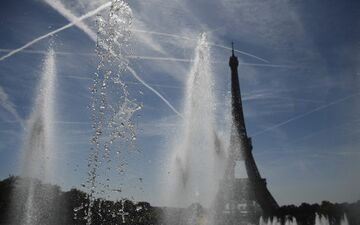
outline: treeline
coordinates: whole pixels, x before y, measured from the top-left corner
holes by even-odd
[[[87,214],[91,215],[92,224],[104,224],[111,225],[115,224],[134,225],[142,225],[159,224],[161,209],[151,206],[146,202],[139,202],[135,203],[129,200],[125,200],[122,202],[107,201],[102,199],[96,199],[90,213],[87,212],[89,203],[87,194],[79,190],[75,189],[65,192],[61,191],[60,186],[45,184],[36,179],[22,178],[11,176],[0,182],[0,225],[22,225],[28,221],[36,221],[37,224],[46,225],[86,225],[88,218]],[[33,196],[29,200],[28,189],[30,183],[34,187]],[[35,218],[27,218],[24,216],[28,212]],[[29,208],[25,203],[29,201],[33,202]]]
[[[315,214],[327,216],[331,225],[340,225],[340,222],[346,214],[350,225],[360,225],[360,201],[353,203],[332,203],[328,201],[324,201],[320,204],[314,204],[302,203],[300,206],[290,205],[281,206],[278,210],[275,216],[276,216],[284,220],[287,216],[291,216],[296,218],[297,222],[302,225],[313,225],[315,220]]]
[[[106,224],[110,225],[114,224],[135,225],[154,225],[161,224],[161,220],[164,216],[172,219],[168,223],[175,224],[184,224],[180,221],[190,221],[192,225],[203,223],[201,219],[195,219],[207,214],[205,210],[198,204],[194,204],[186,209],[177,209],[153,207],[148,202],[133,202],[129,200],[116,202],[99,199],[95,200],[94,204],[90,213],[87,212],[89,201],[86,193],[75,189],[66,192],[62,191],[59,186],[54,185],[44,184],[35,179],[28,179],[11,176],[0,182],[0,225],[17,225],[24,224],[26,220],[33,219],[24,217],[26,211],[36,218],[37,223],[44,225],[85,225],[90,216],[93,224]],[[360,202],[335,204],[325,201],[320,204],[310,204],[304,203],[299,206],[292,205],[282,206],[274,215],[283,221],[290,216],[295,217],[299,225],[314,225],[315,218],[315,214],[326,215],[329,219],[331,225],[339,225],[344,213],[346,214],[350,225],[360,225]],[[34,188],[32,199],[28,199],[28,188],[31,183]],[[32,200],[31,207],[27,207],[25,203]]]

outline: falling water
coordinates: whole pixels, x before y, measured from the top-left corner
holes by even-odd
[[[124,176],[126,161],[123,159],[126,154],[125,149],[132,149],[136,136],[135,128],[132,118],[135,112],[141,109],[141,105],[134,100],[130,98],[130,94],[124,80],[124,75],[126,74],[128,66],[128,47],[131,37],[132,12],[128,4],[121,0],[113,0],[110,11],[107,15],[99,15],[97,19],[98,31],[96,51],[99,61],[92,88],[92,102],[91,106],[93,127],[92,147],[88,165],[89,169],[87,182],[83,185],[88,188],[89,196],[89,200],[88,207],[84,207],[87,224],[93,224],[93,217],[97,215],[100,219],[102,216],[100,211],[95,211],[95,202],[96,198],[108,199],[113,198],[122,199],[122,184],[117,182],[122,179],[118,176]],[[113,212],[114,216],[117,217],[119,212]],[[75,218],[78,210],[75,208]],[[102,208],[97,206],[99,210]]]
[[[219,147],[218,140],[215,130],[215,99],[213,91],[214,80],[210,62],[210,49],[207,38],[205,34],[201,34],[196,45],[194,63],[188,77],[186,89],[186,93],[181,130],[176,136],[173,145],[173,153],[170,160],[168,168],[169,171],[166,190],[168,205],[186,207],[193,203],[200,203],[204,206],[208,206],[215,197],[218,186],[218,180],[223,170],[221,160],[223,158],[222,151]]]
[[[53,122],[55,119],[55,82],[56,76],[54,51],[50,49],[47,54],[44,62],[42,74],[32,112],[26,126],[25,133],[22,157],[21,177],[26,177],[18,182],[14,191],[11,212],[13,214],[11,222],[15,224],[24,224],[29,225],[46,224],[56,218],[49,218],[55,215],[55,205],[53,205],[55,196],[56,188],[50,188],[40,182],[48,182],[52,180],[54,164],[54,151],[55,151]]]

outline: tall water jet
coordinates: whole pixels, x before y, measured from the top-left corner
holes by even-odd
[[[349,225],[349,222],[346,214],[345,213],[341,219],[340,224],[341,225]]]
[[[321,215],[316,213],[315,218],[315,223],[313,224],[318,225],[330,225],[330,222],[328,217],[324,215]]]
[[[223,164],[224,154],[219,147],[219,140],[215,132],[215,98],[213,90],[214,80],[210,62],[210,49],[206,34],[200,34],[195,51],[194,63],[189,74],[185,90],[186,94],[184,103],[183,118],[180,130],[174,138],[173,151],[169,161],[169,175],[165,192],[168,205],[175,206],[186,207],[193,203],[198,203],[208,207],[215,197],[218,186],[219,179],[223,174]],[[172,222],[168,221],[169,225]]]
[[[56,207],[53,203],[55,196],[54,192],[60,191],[58,189],[54,189],[42,184],[41,182],[50,182],[53,177],[54,159],[53,155],[55,150],[54,137],[55,103],[55,83],[56,79],[55,56],[53,49],[49,49],[44,62],[41,79],[39,83],[33,109],[26,125],[21,163],[20,175],[25,178],[17,182],[12,198],[11,221],[12,224],[24,224],[28,225],[43,224],[55,224],[56,218],[48,218],[55,215],[54,211]]]
[[[292,225],[296,225],[298,224],[296,218],[294,217],[287,216],[283,222],[280,218],[274,217],[265,219],[262,217],[260,217],[259,221],[259,225]]]

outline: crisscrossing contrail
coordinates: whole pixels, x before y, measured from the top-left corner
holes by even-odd
[[[347,100],[356,96],[360,95],[360,93],[357,93],[350,95],[334,101],[324,105],[318,107],[305,113],[299,115],[291,118],[280,123],[276,124],[261,131],[257,132],[252,135],[254,137],[264,133],[275,129],[283,126],[289,123],[294,121],[305,117],[309,115],[318,111],[320,111],[329,107]]]
[[[95,15],[97,13],[111,6],[111,2],[109,2],[100,6],[94,10],[91,11],[76,19],[75,19],[68,24],[57,29],[48,33],[33,40],[29,42],[21,47],[16,49],[1,57],[0,56],[0,61],[1,61],[15,54],[32,45],[42,40],[43,39],[53,35],[71,27],[75,25],[79,22],[85,19]]]

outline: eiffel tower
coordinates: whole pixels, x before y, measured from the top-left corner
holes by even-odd
[[[225,174],[220,184],[219,190],[217,194],[215,205],[215,224],[224,224],[228,225],[239,224],[258,224],[260,216],[271,216],[279,206],[267,188],[266,179],[262,178],[259,172],[252,154],[252,142],[250,137],[248,137],[245,125],[238,73],[238,60],[234,53],[233,43],[232,45],[232,55],[229,61],[229,65],[231,69],[232,116],[233,122],[230,140],[230,146]],[[246,178],[240,178],[236,177],[236,168],[240,165],[244,165],[247,176]]]

